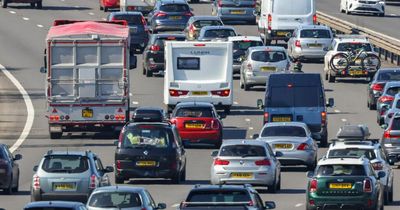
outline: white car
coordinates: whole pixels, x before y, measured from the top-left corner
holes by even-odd
[[[362,49],[368,53],[373,53],[377,55],[368,39],[364,36],[358,35],[338,35],[332,42],[331,46],[327,49],[328,51],[324,57],[324,66],[325,80],[328,80],[330,82],[335,82],[336,77],[373,77],[375,71],[371,72],[365,69],[351,69],[348,71],[337,71],[332,68],[330,64],[332,57],[339,53],[345,53],[349,50],[353,51]],[[355,64],[359,64],[362,62],[357,60]]]
[[[340,12],[348,14],[355,13],[364,13],[375,14],[381,16],[385,16],[385,2],[382,0],[341,0],[340,5]]]

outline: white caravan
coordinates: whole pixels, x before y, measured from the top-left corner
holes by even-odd
[[[212,42],[166,42],[165,47],[165,58],[166,64],[164,84],[164,104],[168,106],[168,111],[171,112],[176,104],[183,102],[208,102],[213,104],[218,108],[222,108],[227,113],[229,113],[233,100],[232,60],[232,42],[210,41]]]

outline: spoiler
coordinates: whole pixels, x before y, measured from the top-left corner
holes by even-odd
[[[128,24],[126,20],[121,20],[105,21],[101,21],[83,20],[56,20],[53,22],[53,26],[65,25],[70,24],[81,22],[89,22],[104,23],[120,25],[124,26],[128,26]]]

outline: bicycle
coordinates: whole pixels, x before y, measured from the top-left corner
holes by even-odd
[[[379,69],[381,65],[381,62],[379,57],[373,53],[365,51],[364,49],[357,50],[353,50],[350,48],[345,52],[340,52],[331,57],[330,64],[331,68],[335,71],[345,71],[349,70],[353,66],[357,66],[361,67],[361,70],[375,71]]]

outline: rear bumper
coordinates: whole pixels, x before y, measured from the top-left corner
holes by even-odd
[[[184,131],[180,130],[179,133],[179,134],[181,138],[184,143],[215,143],[218,141],[222,141],[222,135],[221,137],[222,132],[219,130],[215,130],[195,131]]]
[[[233,74],[240,74],[241,64],[233,64]]]
[[[280,151],[283,153],[283,156],[278,158],[279,162],[283,165],[310,165],[314,163],[315,161],[316,153],[317,152],[312,150],[300,151],[287,152],[279,150]]]
[[[175,22],[167,21],[162,21],[156,20],[154,25],[153,30],[158,31],[183,31],[185,28],[187,21],[187,19],[184,23],[184,21]]]
[[[38,201],[58,200],[67,201],[79,201],[85,203],[88,199],[92,191],[91,191],[88,193],[67,192],[59,193],[42,193],[41,190],[35,190],[31,192],[31,197],[32,195],[33,200]]]
[[[306,59],[323,59],[327,52],[322,49],[320,50],[304,50],[296,47],[292,52],[292,54],[291,56],[295,58]]]
[[[141,169],[117,169],[117,176],[122,177],[127,180],[127,179],[134,178],[170,178],[174,176],[177,172],[176,169],[154,169],[145,168]]]
[[[108,130],[106,129],[113,130],[121,130],[123,126],[124,126],[126,122],[125,121],[113,122],[78,122],[74,121],[76,122],[67,122],[49,123],[49,128],[50,132],[63,132],[78,131],[76,132],[83,131],[89,131],[98,132]]]
[[[8,3],[35,3],[40,2],[43,0],[8,0]]]
[[[179,103],[184,102],[191,102],[196,101],[207,102],[212,104],[217,107],[230,106],[232,105],[233,101],[232,92],[231,95],[227,97],[213,96],[190,96],[178,97],[174,97],[168,96],[165,104],[168,105],[173,106]]]
[[[241,172],[252,173],[254,177],[247,179],[243,178],[241,179],[235,178],[231,178],[230,176],[231,172],[225,171],[212,171],[211,178],[211,183],[214,184],[249,184],[259,186],[273,185],[274,183],[275,174],[270,172],[271,171],[239,171]]]
[[[243,7],[245,8],[241,8],[231,7],[233,8],[228,8],[218,9],[218,14],[216,15],[222,19],[220,20],[231,21],[255,21],[256,19],[256,12],[254,8],[249,8]],[[231,14],[232,10],[239,10],[243,12],[245,13],[243,14]]]
[[[266,75],[261,76],[257,76],[251,75],[246,73],[244,77],[245,77],[245,80],[246,84],[251,85],[261,85],[265,86],[266,82],[268,76]]]
[[[366,4],[355,2],[349,5],[349,10],[350,12],[363,13],[383,13],[384,11],[384,4],[376,3],[378,4]]]
[[[310,200],[313,200],[316,204],[312,206],[308,206],[310,210],[336,209],[342,209],[363,210],[369,210],[376,209],[377,202],[376,201],[373,197],[363,196],[336,196],[332,195],[334,196],[318,196],[314,197],[312,196],[307,198],[307,202],[308,204]],[[369,206],[368,205],[368,200],[371,199],[373,205]]]
[[[293,33],[294,30],[293,29],[283,30],[275,30],[267,31],[267,33],[264,33],[264,29],[259,29],[262,37],[265,36],[266,36],[267,40],[288,40],[288,38],[286,37],[286,33],[291,32],[289,33]],[[280,32],[285,33],[285,35],[278,35],[278,31],[280,34]]]

